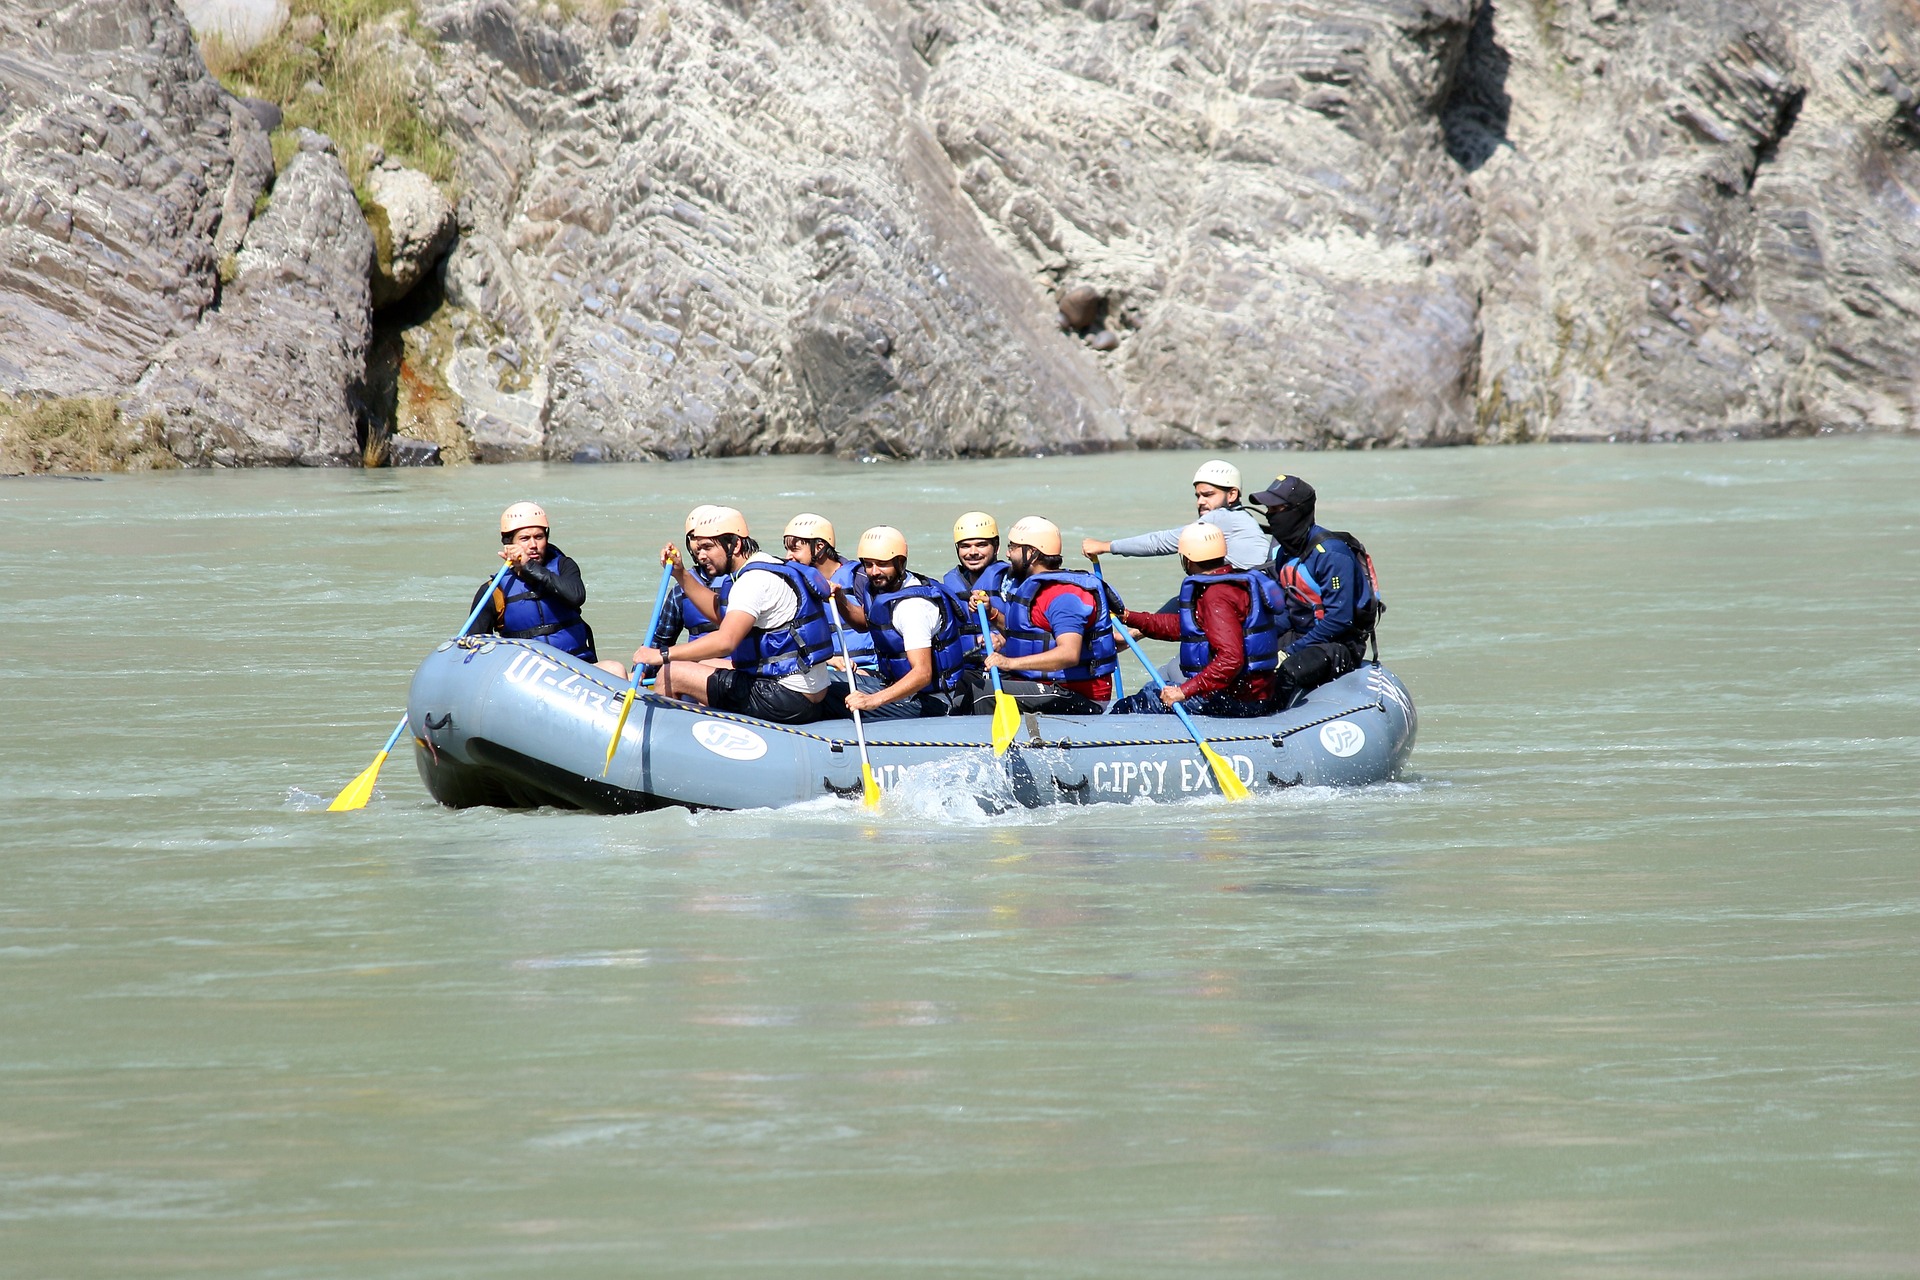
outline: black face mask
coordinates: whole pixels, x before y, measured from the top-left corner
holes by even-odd
[[[1314,509],[1312,505],[1270,508],[1267,513],[1267,523],[1269,530],[1289,556],[1297,556],[1306,548],[1314,520]]]

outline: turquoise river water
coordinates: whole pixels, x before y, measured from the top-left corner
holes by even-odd
[[[436,808],[402,750],[362,813],[321,811],[392,727],[415,663],[456,625],[497,549],[492,522],[511,499],[542,500],[591,587],[589,615],[608,652],[631,652],[653,593],[653,555],[696,500],[734,501],[770,536],[796,509],[906,528],[921,568],[946,568],[949,522],[966,507],[1051,514],[1077,540],[1181,523],[1195,454],[919,465],[764,459],[695,464],[0,480],[6,677],[0,750],[0,1276],[1707,1277],[1920,1275],[1920,439],[1843,438],[1725,445],[1242,456],[1250,480],[1296,465],[1321,491],[1324,520],[1367,538],[1390,599],[1382,649],[1421,707],[1421,738],[1404,779],[1366,790],[984,817],[970,798],[907,785],[876,816],[836,800],[794,811],[604,817]],[[1122,591],[1157,603],[1174,585],[1172,561],[1111,561]]]

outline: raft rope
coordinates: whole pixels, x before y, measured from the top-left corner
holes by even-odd
[[[801,728],[650,694],[642,694],[636,701],[671,710],[738,724],[757,730],[769,730],[798,736],[841,749],[855,745],[855,739],[830,737]],[[1386,711],[1383,703],[1376,699],[1276,732],[1236,735],[1209,735],[1210,742],[1243,743],[1268,742],[1277,745],[1295,734],[1368,710]],[[1184,736],[1175,738],[1074,741],[1066,738],[1052,743],[1038,738],[1015,744],[1030,750],[1062,750],[1154,746],[1192,746],[1192,739]],[[992,741],[890,741],[869,737],[869,749],[892,747],[920,749],[992,749]],[[457,648],[479,650],[495,644],[551,651],[551,647],[503,636],[464,636],[452,642]],[[595,667],[587,678],[616,699],[624,696],[627,684],[609,684],[604,671]]]

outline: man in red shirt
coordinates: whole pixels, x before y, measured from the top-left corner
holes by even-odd
[[[1217,526],[1195,523],[1180,531],[1178,548],[1187,576],[1182,584],[1176,613],[1124,612],[1124,623],[1153,639],[1179,641],[1182,683],[1143,690],[1116,703],[1109,714],[1168,713],[1174,703],[1184,703],[1190,714],[1219,717],[1248,717],[1264,714],[1272,697],[1284,614],[1275,614],[1272,593],[1262,587],[1262,576],[1235,570],[1228,562],[1225,536]]]

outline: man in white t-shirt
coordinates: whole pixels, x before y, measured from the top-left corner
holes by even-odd
[[[783,723],[802,724],[838,713],[838,706],[827,698],[835,674],[827,662],[835,647],[825,605],[830,587],[813,569],[760,552],[739,510],[713,506],[700,515],[688,536],[689,549],[707,577],[730,576],[719,594],[687,570],[675,545],[664,548],[661,562],[672,566],[676,583],[700,612],[719,619],[718,628],[681,646],[665,649],[642,647],[634,653],[635,664],[661,667],[655,692]],[[707,665],[718,658],[731,660],[731,668]]]
[[[894,527],[878,526],[863,533],[857,552],[861,568],[852,593],[840,589],[835,593],[848,619],[871,635],[881,684],[869,680],[859,691],[847,694],[845,705],[875,720],[949,714],[970,639],[964,607],[940,584],[906,570],[908,548],[904,535]]]

